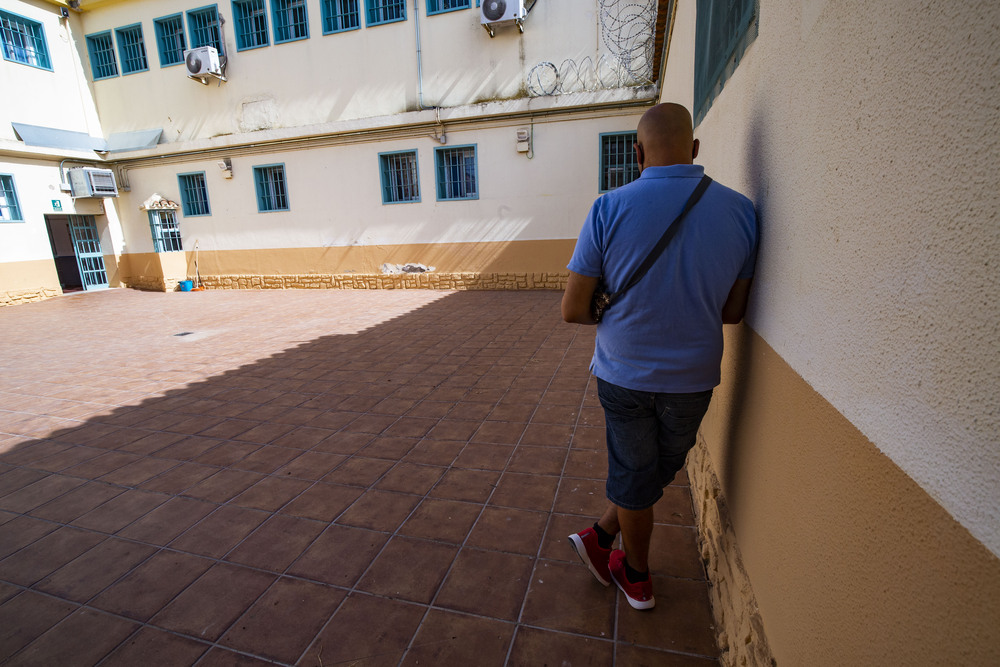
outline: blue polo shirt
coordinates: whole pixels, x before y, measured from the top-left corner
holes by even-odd
[[[652,392],[687,393],[707,390],[719,385],[723,342],[721,310],[736,279],[753,277],[759,229],[754,207],[748,198],[714,181],[685,219],[678,233],[644,278],[611,306],[598,326],[591,371],[599,378],[626,388]],[[602,277],[610,292],[620,289],[645,258],[670,223],[675,219],[705,172],[698,164],[645,168],[638,180],[598,197],[587,216],[568,269],[583,276]]]

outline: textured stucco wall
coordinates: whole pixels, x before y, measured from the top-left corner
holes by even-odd
[[[968,3],[900,2],[873,3],[776,0],[761,3],[760,34],[696,133],[703,143],[700,160],[718,179],[746,192],[758,204],[763,226],[763,241],[748,322],[796,371],[882,451],[994,553],[1000,553],[1000,414],[996,389],[1000,382],[1000,307],[995,299],[1000,251],[1000,111],[1000,4],[983,0]]]

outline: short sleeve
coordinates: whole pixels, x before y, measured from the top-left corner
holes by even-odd
[[[572,257],[567,267],[570,271],[587,277],[602,277],[603,259],[600,223],[601,218],[600,209],[601,199],[597,199],[592,206],[584,223]]]

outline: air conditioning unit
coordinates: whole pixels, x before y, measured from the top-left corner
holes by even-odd
[[[216,49],[211,46],[203,46],[184,51],[185,66],[188,77],[199,79],[205,84],[204,78],[208,75],[223,78],[219,55]]]
[[[522,22],[528,13],[525,0],[483,0],[480,7],[481,11],[480,21],[483,26],[493,38],[495,27],[506,25],[516,25],[521,32],[523,32]]]
[[[68,169],[71,196],[75,198],[100,197],[117,197],[118,193],[113,172],[109,169],[81,167]]]

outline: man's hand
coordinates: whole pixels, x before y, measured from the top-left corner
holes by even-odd
[[[566,289],[561,302],[561,310],[564,320],[569,323],[592,325],[598,324],[593,319],[590,308],[592,297],[599,284],[599,278],[584,276],[570,271]]]

